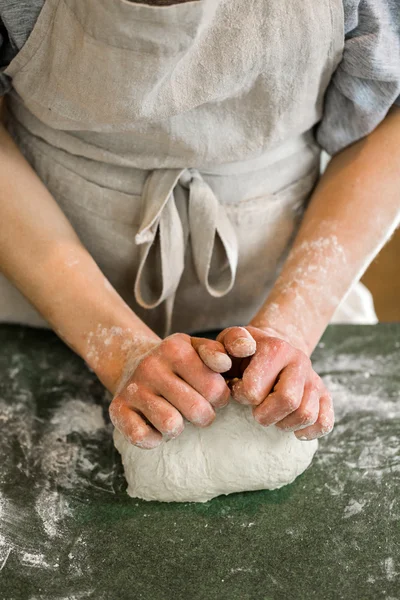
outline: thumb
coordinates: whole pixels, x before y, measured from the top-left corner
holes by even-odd
[[[218,335],[217,340],[222,343],[229,355],[238,358],[243,358],[251,356],[256,352],[256,342],[250,333],[243,327],[235,326],[224,330]]]
[[[205,365],[213,371],[217,373],[223,373],[229,371],[232,366],[232,362],[230,358],[227,354],[224,345],[216,341],[202,338],[191,337],[192,346],[198,353]]]

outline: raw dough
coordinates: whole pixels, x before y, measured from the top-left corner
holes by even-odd
[[[275,427],[264,428],[254,420],[250,407],[231,401],[229,405],[219,410],[213,425],[206,428],[199,428],[187,423],[183,432],[178,438],[165,442],[155,449],[146,450],[135,447],[127,441],[118,430],[114,430],[114,442],[122,457],[130,496],[147,500],[193,502],[204,502],[219,495],[243,491],[278,488],[290,483],[308,467],[318,446],[317,440],[309,442],[299,440],[290,432],[285,432]]]

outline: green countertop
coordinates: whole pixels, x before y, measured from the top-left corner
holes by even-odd
[[[119,456],[113,447],[105,391],[83,362],[50,332],[14,326],[0,326],[0,598],[6,600],[79,600],[89,598],[101,600],[279,600],[304,599],[333,600],[400,599],[400,325],[329,327],[312,360],[331,389],[336,405],[337,423],[333,433],[323,440],[311,467],[291,485],[274,492],[252,492],[217,498],[205,504],[160,504],[134,500],[127,496]]]

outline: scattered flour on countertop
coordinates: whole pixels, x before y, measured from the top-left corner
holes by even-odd
[[[392,557],[388,557],[390,558],[385,559],[383,564],[386,574],[387,579],[390,581],[394,580],[400,573],[396,571],[394,560]]]
[[[54,412],[43,434],[37,447],[32,451],[35,463],[40,464],[42,472],[50,476],[59,484],[66,488],[74,487],[95,469],[96,465],[91,459],[90,448],[85,445],[85,439],[105,434],[111,435],[110,425],[106,426],[103,416],[102,407],[93,403],[89,404],[77,399],[71,399],[60,403],[59,407]],[[78,436],[71,439],[70,434],[78,434]]]
[[[20,561],[23,566],[36,567],[41,567],[39,568],[48,567],[52,567],[46,560],[44,554],[37,554],[24,551],[20,553]],[[58,563],[53,566],[56,568],[59,566]]]
[[[67,522],[73,517],[69,499],[63,492],[63,488],[78,489],[85,485],[93,485],[92,479],[108,493],[109,473],[103,472],[91,457],[91,446],[99,434],[111,438],[110,426],[105,425],[101,406],[75,399],[62,400],[47,422],[37,418],[32,407],[32,398],[27,395],[24,401],[20,399],[11,405],[0,400],[0,412],[3,438],[2,442],[5,449],[17,439],[25,458],[18,467],[27,476],[38,468],[47,481],[43,482],[36,493],[32,489],[33,503],[38,520],[27,520],[27,515],[19,504],[7,498],[0,491],[0,571],[6,568],[11,556],[19,562],[23,568],[32,569],[58,570],[63,552],[62,542]],[[80,535],[69,550],[67,569],[74,576],[82,575],[81,566],[85,560],[87,552],[84,539]],[[44,431],[38,442],[35,430],[39,427]],[[9,466],[3,463],[5,477]],[[55,551],[54,540],[60,548]],[[95,469],[95,477],[90,476]]]
[[[353,499],[349,501],[349,503],[345,508],[344,513],[345,511],[345,515],[344,518],[349,518],[358,514],[361,513],[366,503],[366,500],[359,502]]]
[[[105,427],[105,424],[102,411],[102,407],[94,404],[88,404],[80,400],[72,399],[61,405],[54,414],[50,422],[53,426],[53,430],[55,434],[65,436],[73,432],[91,434]]]
[[[68,594],[68,596],[58,596],[56,597],[52,594],[51,596],[43,595],[30,597],[29,600],[83,600],[87,598],[92,598],[96,590],[92,589],[82,592],[75,592],[72,594]]]
[[[30,547],[31,540],[27,539],[25,545],[21,535],[14,536],[15,532],[23,525],[23,517],[21,520],[20,510],[10,501],[1,496],[0,499],[1,504],[0,523],[0,572],[5,568],[10,556],[17,557],[22,566],[37,568],[56,569],[59,565],[57,560],[51,555],[46,557],[44,553],[40,551],[36,551]]]
[[[372,376],[378,372],[381,376],[386,374],[392,376],[394,367],[398,366],[399,358],[393,354],[388,356],[381,355],[367,356],[360,354],[359,356],[349,355],[346,353],[325,352],[319,359],[313,361],[313,365],[315,370],[331,374],[337,373],[342,376],[347,375],[353,372],[365,377],[365,373],[368,373],[367,378]]]
[[[361,347],[359,338],[348,336],[336,350],[326,348],[323,342],[319,346],[324,349],[313,362],[314,369],[320,374],[333,399],[335,414],[335,426],[331,434],[321,441],[321,447],[314,460],[328,473],[323,486],[315,491],[322,493],[326,489],[333,496],[347,500],[344,511],[344,519],[350,518],[364,511],[369,511],[376,501],[380,486],[389,484],[400,472],[398,436],[389,433],[395,421],[400,420],[400,387],[393,379],[393,374],[398,373],[399,354],[395,351],[386,355],[366,355],[364,350],[375,338],[366,336]],[[400,519],[400,503],[392,498],[383,498],[381,507],[392,521]],[[365,491],[355,500],[352,494],[355,485]],[[354,418],[359,421],[362,432],[362,438],[354,426]]]
[[[399,402],[394,402],[383,393],[379,393],[379,388],[372,391],[362,392],[362,381],[356,387],[350,377],[339,381],[336,375],[323,375],[323,380],[332,397],[337,421],[341,421],[344,417],[357,411],[370,412],[374,413],[379,416],[389,418],[400,417],[400,389],[399,392]],[[358,390],[353,390],[355,386]]]
[[[253,571],[253,569],[249,567],[238,567],[236,568],[231,568],[230,570],[230,574],[234,574],[243,572],[244,573],[252,573]],[[258,569],[256,569],[256,572],[258,572]]]
[[[58,535],[62,535],[62,531],[59,526],[60,524],[66,516],[72,516],[67,499],[61,494],[58,491],[49,489],[49,486],[45,486],[41,491],[35,502],[35,510],[41,519],[44,530],[51,539]]]

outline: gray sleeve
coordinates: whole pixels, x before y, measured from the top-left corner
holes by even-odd
[[[347,146],[372,132],[385,117],[388,111],[395,102],[400,103],[400,0],[344,0],[346,37],[343,57],[331,81],[326,93],[323,118],[317,128],[316,134],[319,144],[332,156]]]
[[[2,72],[10,63],[25,43],[31,33],[38,16],[44,4],[44,0],[0,0],[0,96],[8,92],[11,86],[10,79]]]

